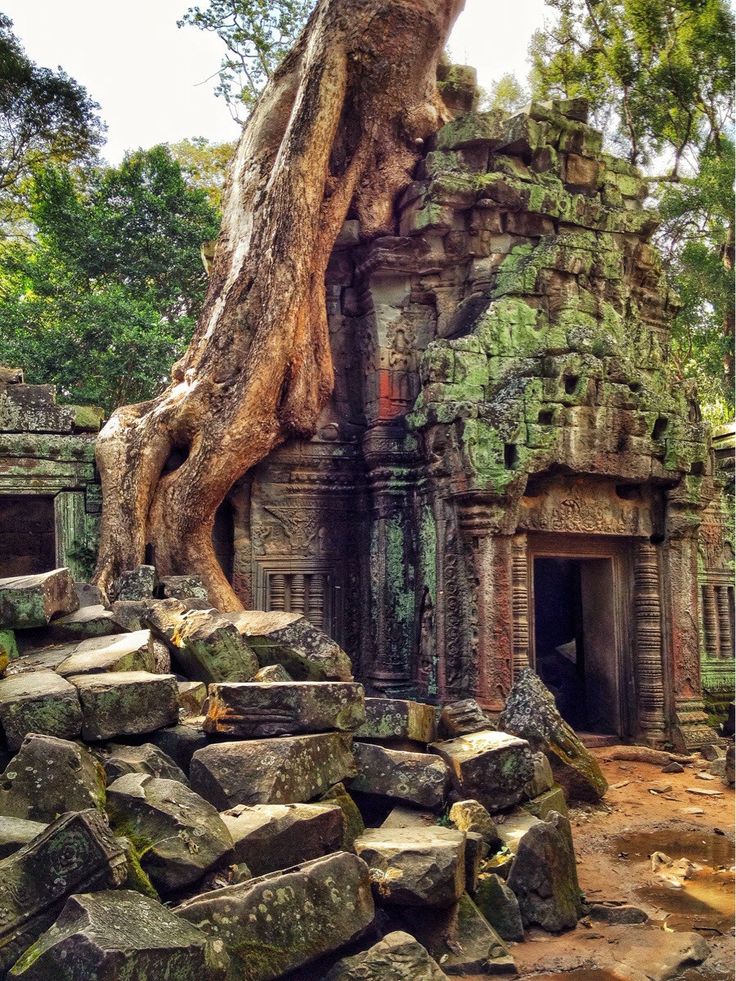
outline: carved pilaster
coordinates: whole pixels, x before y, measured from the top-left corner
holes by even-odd
[[[720,585],[715,587],[718,626],[719,646],[720,657],[728,659],[733,656],[733,633],[730,591],[728,585]]]
[[[703,634],[704,647],[707,657],[717,657],[719,650],[718,623],[715,596],[715,588],[712,583],[704,582],[701,587]]]
[[[529,577],[526,534],[518,534],[513,537],[512,552],[512,600],[513,622],[513,680],[515,681],[523,669],[529,666]]]
[[[662,646],[662,620],[658,556],[657,549],[646,540],[640,540],[636,546],[634,594],[635,612],[636,654],[635,667],[639,706],[639,725],[646,738],[657,743],[665,742],[664,688]]]

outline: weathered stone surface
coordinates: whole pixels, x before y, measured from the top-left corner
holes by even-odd
[[[591,920],[615,925],[643,923],[648,921],[648,916],[644,910],[629,904],[618,902],[597,902],[590,905],[587,909],[587,914]]]
[[[684,976],[684,972],[688,969],[691,977],[699,977],[698,973],[694,973],[698,965],[706,961],[710,954],[710,946],[702,936],[693,932],[662,932],[658,937],[657,943],[653,944],[646,939],[633,938],[624,940],[614,952],[617,973],[630,981],[667,981]]]
[[[365,721],[355,733],[357,739],[407,739],[425,744],[433,741],[436,737],[436,710],[434,706],[419,702],[388,698],[366,698],[365,703]]]
[[[343,812],[339,805],[326,803],[265,804],[249,806],[240,805],[222,812],[221,817],[233,838],[235,862],[244,862],[255,876],[296,865],[342,849],[344,826]]]
[[[438,817],[436,812],[405,805],[396,805],[390,812],[379,827],[388,829],[422,827],[436,827],[438,823]]]
[[[430,748],[448,764],[456,794],[462,798],[471,798],[479,801],[492,813],[509,807],[522,799],[525,785],[533,775],[533,764],[529,744],[523,740],[503,732],[485,730],[466,734],[450,740],[432,744]]]
[[[466,890],[469,894],[474,895],[480,875],[482,864],[489,852],[489,847],[478,832],[469,831],[464,833],[466,838],[465,885]]]
[[[5,678],[0,681],[0,721],[9,747],[14,750],[19,749],[27,734],[32,732],[66,738],[78,737],[82,727],[82,713],[78,696],[75,687],[52,671],[37,671]]]
[[[517,898],[525,925],[538,925],[551,932],[573,928],[582,914],[582,905],[570,824],[567,818],[552,812],[545,821],[534,824],[520,839],[507,881]]]
[[[407,908],[402,911],[402,918],[411,934],[417,938],[442,967],[446,974],[452,976],[516,974],[514,962],[504,942],[480,912],[466,892],[455,905],[445,910],[424,909],[420,910]]]
[[[530,829],[537,826],[542,821],[524,808],[502,817],[497,825],[498,832],[504,846],[512,855],[516,855],[520,841]]]
[[[569,800],[598,800],[605,794],[607,783],[596,760],[582,744],[572,729],[562,718],[556,707],[553,696],[531,668],[522,671],[510,692],[499,724],[505,730],[527,740],[535,750],[544,752],[550,761],[555,779],[564,789]]]
[[[0,673],[4,672],[7,667],[9,662],[18,657],[18,650],[17,643],[14,631],[9,629],[0,629]]]
[[[465,889],[465,835],[455,830],[437,826],[429,827],[367,829],[355,842],[356,853],[368,864],[375,898],[381,903],[389,905],[443,908],[449,907],[459,899]]]
[[[0,858],[4,858],[28,844],[46,828],[46,824],[21,818],[5,816],[0,816]]]
[[[185,773],[169,756],[156,746],[150,743],[146,743],[136,746],[130,746],[123,744],[110,744],[107,748],[109,753],[104,762],[104,770],[110,783],[119,777],[131,773],[141,773],[156,777],[178,781],[188,786],[188,779]]]
[[[328,680],[352,681],[352,669],[349,657],[334,641],[299,614],[276,612],[247,611],[229,615],[241,636],[255,652],[261,666],[282,664],[294,679],[318,681]]]
[[[118,600],[113,602],[111,611],[115,622],[124,630],[132,631],[151,627],[159,638],[168,642],[179,625],[183,614],[192,610],[211,610],[210,604],[205,600],[191,599],[166,599],[160,600],[151,598],[142,600]]]
[[[194,599],[207,600],[207,592],[200,578],[195,575],[182,575],[180,576],[164,576],[159,579],[159,588],[160,594],[163,598]]]
[[[551,789],[554,785],[554,779],[549,761],[544,753],[540,752],[536,752],[532,755],[534,770],[532,778],[527,784],[525,788],[525,795],[530,799],[538,797]]]
[[[423,807],[439,809],[444,805],[449,782],[448,768],[443,761],[429,754],[388,749],[379,745],[356,742],[353,747],[357,771],[357,775],[347,782],[350,790],[393,798]]]
[[[341,959],[328,973],[322,981],[443,981],[447,976],[422,945],[406,932],[395,931],[386,935],[383,939],[368,950],[353,956]]]
[[[551,789],[538,796],[531,799],[523,804],[524,809],[541,820],[544,820],[552,810],[567,817],[568,811],[564,790],[560,786],[556,786]]]
[[[122,776],[109,785],[107,795],[107,810],[116,833],[128,838],[141,856],[141,864],[157,888],[165,892],[179,890],[201,879],[204,873],[222,861],[232,851],[233,843],[230,833],[214,807],[180,782],[135,773]]]
[[[478,800],[464,800],[453,803],[449,812],[449,819],[458,830],[465,832],[472,832],[480,834],[491,850],[496,851],[501,844],[501,839],[495,824],[488,810]]]
[[[152,899],[130,890],[115,890],[76,895],[68,899],[58,919],[21,957],[10,972],[9,978],[22,978],[26,981],[46,981],[51,978],[79,981],[198,981],[208,977],[207,936],[200,930]]]
[[[180,670],[190,679],[202,681],[208,684],[215,682],[245,682],[252,678],[259,666],[255,653],[243,639],[227,615],[211,610],[197,610],[185,611],[172,618],[172,611],[161,604],[153,609],[149,617],[151,623],[158,632],[166,635],[175,662]],[[166,625],[173,619],[175,624],[172,628]]]
[[[155,666],[154,659],[153,638],[149,629],[110,636],[94,637],[83,641],[77,645],[73,653],[59,664],[55,671],[64,677],[84,674],[108,672],[139,671],[153,672]]]
[[[344,814],[342,848],[346,851],[352,851],[354,847],[354,841],[363,832],[365,827],[361,813],[355,802],[346,789],[343,783],[337,783],[322,794],[318,801],[337,804]]]
[[[179,906],[176,912],[221,942],[220,960],[226,970],[227,981],[269,981],[341,947],[368,926],[374,918],[374,907],[366,864],[354,855],[339,853],[304,864],[298,868],[276,873],[195,897]]]
[[[208,740],[201,728],[201,724],[196,720],[185,720],[183,724],[172,726],[157,730],[148,736],[148,741],[166,753],[184,772],[188,773],[192,757],[195,752],[208,744]]]
[[[68,569],[62,568],[45,573],[0,579],[0,627],[8,627],[18,629],[36,627],[45,625],[55,616],[71,613],[78,609],[79,603],[74,586],[73,577]]]
[[[62,813],[103,807],[105,799],[105,780],[102,768],[86,747],[70,741],[33,733],[26,736],[20,749],[0,777],[0,814],[46,823],[53,821]]]
[[[479,704],[473,699],[464,699],[444,706],[440,714],[439,725],[440,734],[448,740],[465,734],[488,729],[488,720]]]
[[[55,643],[64,643],[119,633],[121,629],[114,619],[112,612],[100,604],[81,606],[77,611],[54,619],[46,629],[46,634],[49,640]],[[74,584],[78,590],[80,584]]]
[[[237,804],[292,803],[309,801],[352,772],[354,767],[349,737],[338,732],[263,740],[243,741],[208,745],[193,754],[189,772],[192,787],[222,811]]]
[[[84,739],[92,741],[109,739],[124,735],[145,734],[178,721],[178,695],[175,677],[168,675],[158,675],[140,671],[132,671],[70,676],[69,681],[77,688],[84,718],[82,733]]]
[[[127,864],[121,844],[116,840],[101,814],[96,809],[65,814],[27,845],[0,861],[0,972],[8,970],[18,958],[55,920],[64,901],[70,894],[121,885],[127,875]]]
[[[285,668],[279,664],[274,664],[259,669],[254,676],[252,680],[258,683],[272,683],[289,682],[293,680],[291,676]]]
[[[203,728],[206,733],[244,739],[335,730],[346,731],[354,730],[365,719],[363,685],[352,683],[330,682],[287,682],[283,683],[220,683],[210,685],[207,712]]]
[[[125,601],[137,601],[155,597],[158,583],[155,567],[148,565],[141,565],[135,569],[122,572],[114,584],[115,599]]]
[[[186,716],[198,716],[202,715],[205,701],[207,697],[207,687],[204,682],[191,681],[177,683],[179,706]]]
[[[514,893],[499,875],[488,873],[480,876],[474,897],[476,903],[480,911],[500,936],[507,941],[524,941],[523,923],[518,901]]]
[[[735,764],[736,758],[733,743],[728,747],[725,759],[726,761],[723,781],[728,786],[733,787],[736,779],[735,772]]]

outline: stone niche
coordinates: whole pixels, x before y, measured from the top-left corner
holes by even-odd
[[[226,505],[233,531],[223,559],[246,606],[302,611],[344,645],[368,690],[437,700],[473,696],[492,712],[500,711],[517,672],[532,662],[581,730],[690,748],[715,738],[704,711],[701,677],[703,585],[715,581],[702,563],[702,530],[720,505],[713,454],[693,391],[673,376],[669,329],[676,309],[651,240],[657,217],[645,208],[646,186],[634,167],[601,151],[601,134],[587,124],[587,106],[576,100],[531,106],[511,119],[466,109],[436,135],[397,206],[395,234],[365,241],[355,220],[347,220],[327,272],[327,303],[337,382],[314,439],[281,447],[234,489]],[[705,651],[723,675],[734,670],[725,650],[731,567],[719,566],[717,589],[706,599]]]
[[[95,472],[94,459],[95,433],[99,430],[103,415],[102,410],[88,406],[57,405],[54,385],[24,385],[21,371],[0,368],[0,577],[38,573],[62,566],[68,566],[78,580],[89,578],[96,545],[100,505],[100,491]]]

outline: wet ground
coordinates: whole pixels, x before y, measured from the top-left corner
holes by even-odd
[[[570,981],[628,981],[656,976],[658,961],[693,934],[706,939],[711,952],[704,964],[683,969],[676,977],[689,981],[734,981],[734,793],[719,781],[701,781],[695,774],[708,765],[700,760],[681,774],[663,774],[657,765],[609,760],[613,748],[594,749],[611,787],[603,804],[571,810],[580,885],[590,902],[614,901],[630,903],[644,910],[650,918],[648,924],[617,926],[583,920],[576,930],[555,938],[541,931],[530,931],[526,943],[511,946],[521,977],[545,981],[562,978]],[[655,871],[650,856],[655,852],[663,853],[673,864],[655,859]],[[704,788],[718,796],[703,796],[692,791]]]

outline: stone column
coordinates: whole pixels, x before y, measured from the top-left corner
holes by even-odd
[[[529,666],[530,637],[529,632],[529,571],[527,549],[527,536],[524,532],[514,535],[512,546],[512,598],[513,620],[513,680],[515,681],[523,669]]]
[[[635,634],[635,671],[638,696],[638,728],[647,740],[656,745],[666,742],[665,703],[665,687],[663,670],[662,623],[659,559],[658,550],[646,539],[636,541],[635,552],[634,593]]]
[[[725,659],[733,658],[734,649],[733,644],[733,635],[729,589],[728,585],[722,584],[715,587],[717,613],[719,645],[720,656]]]

